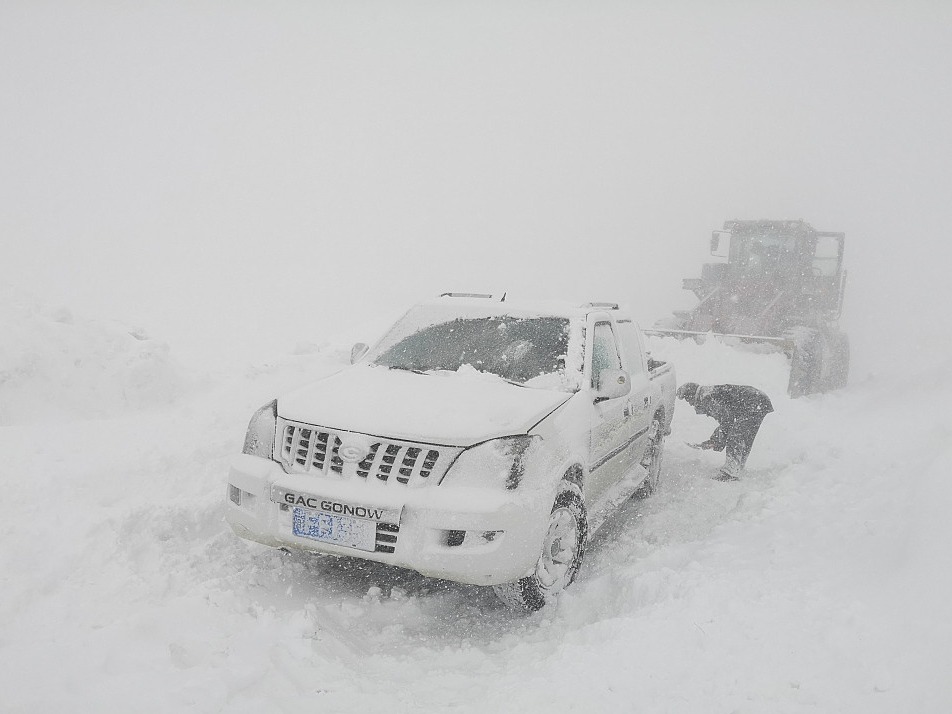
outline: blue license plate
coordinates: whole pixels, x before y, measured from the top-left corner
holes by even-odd
[[[374,551],[376,543],[376,522],[352,518],[345,516],[302,508],[294,507],[292,511],[292,531],[294,535],[314,540],[367,551]]]

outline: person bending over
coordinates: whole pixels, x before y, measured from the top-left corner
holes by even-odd
[[[678,388],[677,396],[692,406],[697,413],[713,417],[719,425],[709,439],[699,444],[691,444],[696,448],[719,451],[726,450],[726,461],[715,478],[722,480],[737,480],[743,469],[763,419],[773,411],[772,403],[765,393],[751,386],[727,384],[703,386],[689,381]]]

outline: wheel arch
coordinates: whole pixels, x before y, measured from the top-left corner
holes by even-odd
[[[561,482],[565,482],[578,488],[580,494],[585,478],[585,472],[580,463],[574,463],[567,467],[562,477]]]

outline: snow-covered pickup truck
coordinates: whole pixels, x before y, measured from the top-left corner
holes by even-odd
[[[275,400],[254,413],[241,455],[234,458],[227,481],[227,520],[238,535],[267,545],[375,560],[462,583],[491,585],[507,604],[537,610],[575,578],[587,538],[627,497],[652,492],[660,477],[664,438],[670,431],[676,388],[673,367],[648,359],[640,331],[630,317],[609,302],[582,305],[518,304],[481,296],[448,294],[410,309],[371,350],[356,344],[350,367]]]

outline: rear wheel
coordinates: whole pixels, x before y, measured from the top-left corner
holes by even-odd
[[[830,346],[831,358],[833,363],[831,369],[828,387],[830,389],[838,389],[846,386],[848,382],[850,363],[850,345],[848,336],[842,332],[837,332],[832,334],[830,341]]]
[[[575,490],[563,490],[557,497],[550,514],[547,530],[543,541],[541,553],[533,573],[516,581],[493,586],[496,595],[510,607],[536,611],[553,601],[558,594],[574,581],[581,564],[587,533],[587,521],[585,509],[580,496]]]
[[[641,463],[648,473],[635,495],[639,498],[644,498],[652,494],[656,489],[660,481],[664,446],[664,435],[663,415],[659,413],[654,416],[649,429],[649,443]]]
[[[789,395],[794,398],[801,397],[819,390],[820,373],[822,353],[818,332],[810,328],[797,328],[787,335],[793,340],[793,351],[791,361],[791,369],[788,390]]]

